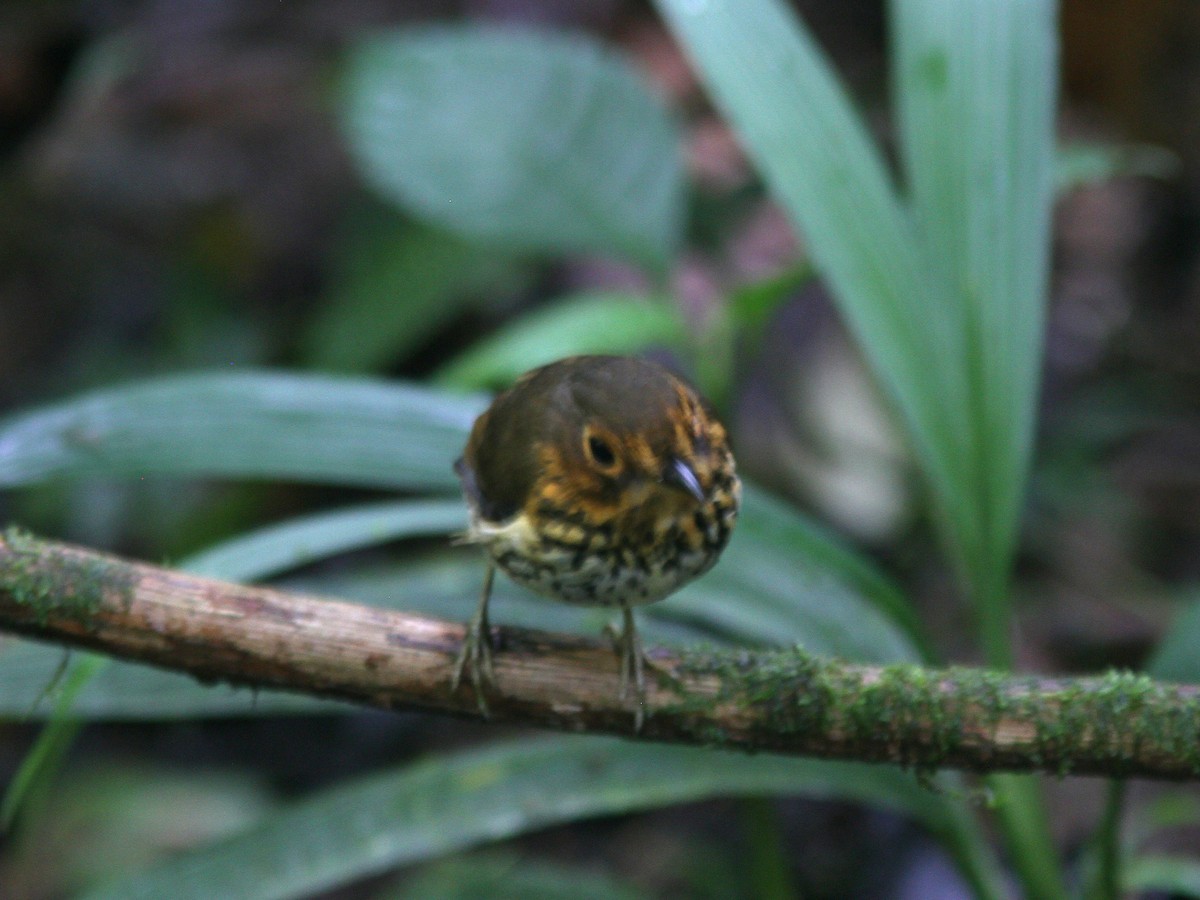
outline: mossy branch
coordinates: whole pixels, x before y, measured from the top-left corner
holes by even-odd
[[[911,665],[865,666],[814,657],[802,651],[681,651],[653,648],[643,738],[832,758],[899,763],[925,771],[947,767],[983,772],[1004,770],[1182,779],[1200,777],[1200,687],[1166,684],[1128,673],[1069,679],[1018,677],[971,669],[932,670]],[[470,686],[450,692],[451,672],[465,630],[461,624],[263,588],[224,583],[8,531],[0,541],[0,629],[191,674],[199,679],[291,691],[389,709],[420,709],[464,716],[479,715]],[[493,719],[578,731],[632,734],[633,715],[618,697],[618,665],[611,648],[595,641],[515,628],[496,628],[496,688],[487,696]]]

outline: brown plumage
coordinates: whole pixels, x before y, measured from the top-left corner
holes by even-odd
[[[583,356],[564,359],[525,374],[476,420],[462,458],[456,464],[472,514],[467,540],[485,545],[490,557],[483,593],[456,668],[454,687],[469,672],[484,712],[483,683],[493,678],[487,610],[494,565],[536,593],[569,603],[620,607],[625,621],[616,645],[621,657],[622,697],[632,681],[637,693],[636,725],[641,726],[644,691],[643,656],[630,607],[659,600],[712,566],[726,544],[737,513],[741,490],[724,429],[704,400],[689,385],[660,366],[640,359],[610,356]]]

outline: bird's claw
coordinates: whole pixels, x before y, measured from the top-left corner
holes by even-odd
[[[484,684],[496,685],[490,631],[486,618],[476,615],[469,623],[460,651],[456,659],[451,685],[452,692],[456,692],[461,684],[465,673],[469,673],[470,680],[474,688],[479,712],[485,719],[490,715],[484,692]]]
[[[618,697],[623,703],[629,696],[631,683],[634,690],[634,732],[640,733],[644,723],[646,698],[645,665],[646,661],[642,642],[633,621],[632,611],[627,607],[623,607],[623,626],[619,633],[613,625],[609,624],[605,629],[620,660],[620,677]]]

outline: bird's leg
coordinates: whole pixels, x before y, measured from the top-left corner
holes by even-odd
[[[627,604],[622,604],[622,630],[620,634],[613,637],[614,648],[620,657],[620,677],[619,698],[623,701],[627,698],[631,681],[634,687],[635,719],[635,732],[640,732],[645,718],[645,696],[644,649],[636,628],[632,609]]]
[[[451,684],[451,691],[457,691],[465,671],[469,671],[471,681],[474,686],[479,711],[486,718],[489,713],[483,689],[484,682],[495,684],[490,626],[488,616],[488,606],[496,567],[489,560],[478,607],[468,625],[462,647],[457,658]]]

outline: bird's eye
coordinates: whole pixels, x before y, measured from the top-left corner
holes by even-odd
[[[588,453],[593,461],[602,468],[608,468],[614,465],[616,461],[615,453],[609,443],[602,438],[594,435],[589,436],[586,442]]]

